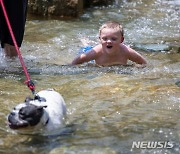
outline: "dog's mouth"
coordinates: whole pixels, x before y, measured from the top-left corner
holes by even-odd
[[[23,120],[16,117],[14,113],[13,112],[9,114],[8,119],[8,124],[11,129],[16,129],[23,128],[29,126],[29,125],[28,121]]]
[[[11,129],[15,129],[24,128],[29,126],[28,122],[22,121],[18,121],[16,122],[8,122],[8,124]]]

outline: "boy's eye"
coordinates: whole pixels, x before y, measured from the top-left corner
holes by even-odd
[[[103,41],[107,41],[107,38],[105,37],[102,38]]]
[[[113,38],[115,37],[111,38],[112,41],[116,41],[117,39],[118,38]]]
[[[115,37],[110,38],[104,37],[102,37],[102,40],[105,41],[111,40],[112,41],[117,41],[117,38]]]

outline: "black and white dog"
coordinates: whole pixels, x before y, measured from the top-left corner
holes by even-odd
[[[27,131],[34,132],[39,132],[37,131],[45,132],[49,132],[53,130],[55,130],[59,128],[64,127],[64,120],[66,113],[66,107],[65,102],[62,96],[57,92],[51,89],[48,90],[44,90],[37,93],[34,99],[27,98],[24,103],[18,104],[12,111],[8,116],[8,122],[9,126],[11,129]]]

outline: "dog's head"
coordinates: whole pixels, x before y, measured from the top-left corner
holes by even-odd
[[[30,102],[30,100],[26,101],[27,102],[18,105],[14,108],[8,116],[8,123],[10,128],[13,129],[18,129],[27,127],[32,126],[36,126],[40,121],[44,113],[44,107],[47,107],[45,106],[37,106],[28,102]]]
[[[63,97],[57,92],[53,90],[43,90],[39,92],[38,92],[33,99],[29,98],[28,98],[22,103],[16,106],[10,113],[7,118],[8,122],[10,128],[15,130],[20,133],[25,133],[29,134],[33,133],[50,132],[53,130],[58,129],[64,126],[64,118],[66,114],[66,106]]]

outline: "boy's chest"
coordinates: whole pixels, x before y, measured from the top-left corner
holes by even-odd
[[[103,55],[99,56],[96,60],[96,63],[100,65],[112,65],[119,64],[126,65],[127,63],[127,59],[125,55],[119,55],[121,54],[117,55],[113,55],[109,56],[107,55]]]

